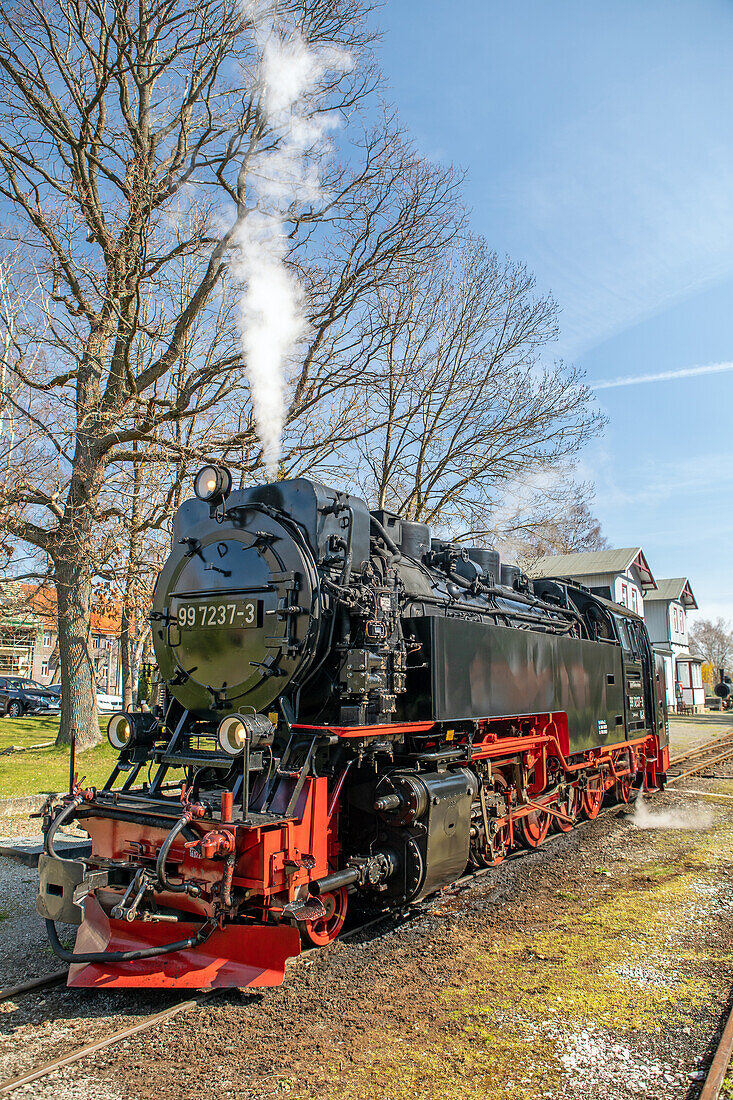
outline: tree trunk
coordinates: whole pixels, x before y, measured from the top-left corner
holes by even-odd
[[[132,679],[135,686],[135,704],[139,709],[140,701],[140,672],[143,655],[148,647],[148,636],[149,628],[147,624],[143,624],[139,632],[134,644],[131,648],[131,657]]]
[[[90,647],[92,592],[92,581],[87,560],[77,561],[57,561],[55,570],[58,606],[58,635],[62,689],[61,721],[56,745],[68,745],[76,732],[77,749],[90,748],[101,741],[96,700],[96,681]]]
[[[133,693],[134,683],[133,679],[132,640],[132,634],[134,630],[134,622],[130,614],[126,598],[122,605],[120,636],[119,642],[120,646],[122,673],[122,689],[123,709],[126,711],[131,709],[133,705]]]
[[[142,476],[140,464],[136,462],[133,466],[133,478],[129,533],[128,557],[122,610],[120,640],[122,663],[122,679],[123,709],[129,710],[137,700],[137,663],[134,652],[136,646],[139,620],[139,614],[136,602],[141,553],[140,522],[140,499]],[[138,443],[135,439],[132,444],[133,454],[138,451]]]

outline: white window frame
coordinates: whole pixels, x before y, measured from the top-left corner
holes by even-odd
[[[43,648],[51,648],[53,644],[53,637],[51,632],[44,632],[42,642]]]
[[[49,675],[49,658],[43,660],[41,664],[41,676],[45,677]]]
[[[621,581],[621,592],[620,603],[624,606],[628,608],[629,606],[628,585],[626,581]]]

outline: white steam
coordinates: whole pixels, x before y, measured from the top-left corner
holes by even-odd
[[[233,273],[242,285],[239,321],[242,347],[251,391],[255,419],[268,479],[276,479],[284,424],[288,376],[307,326],[303,288],[285,263],[288,247],[284,223],[289,211],[320,199],[319,162],[327,148],[327,135],[336,123],[334,115],[324,109],[327,79],[352,68],[347,52],[331,45],[310,45],[286,14],[282,16],[273,0],[241,0],[244,15],[251,24],[256,56],[256,78],[260,107],[265,125],[258,145],[249,152],[241,169],[247,192],[247,212],[240,220],[234,240]]]
[[[713,815],[710,810],[699,804],[680,810],[671,810],[659,812],[651,811],[648,807],[641,790],[636,798],[634,815],[631,823],[637,828],[644,830],[656,829],[677,830],[706,830],[713,824]]]

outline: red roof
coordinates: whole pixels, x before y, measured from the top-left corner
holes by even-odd
[[[45,627],[55,630],[57,623],[57,594],[55,588],[50,586],[39,587],[32,585],[22,585],[23,590],[32,611],[42,619]],[[93,633],[100,634],[118,635],[120,630],[121,614],[121,604],[113,603],[101,612],[92,610],[91,617],[91,629]]]

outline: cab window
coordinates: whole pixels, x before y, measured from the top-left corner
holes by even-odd
[[[622,646],[625,652],[632,653],[633,649],[629,635],[626,622],[622,617],[614,615],[614,618],[618,635]]]

